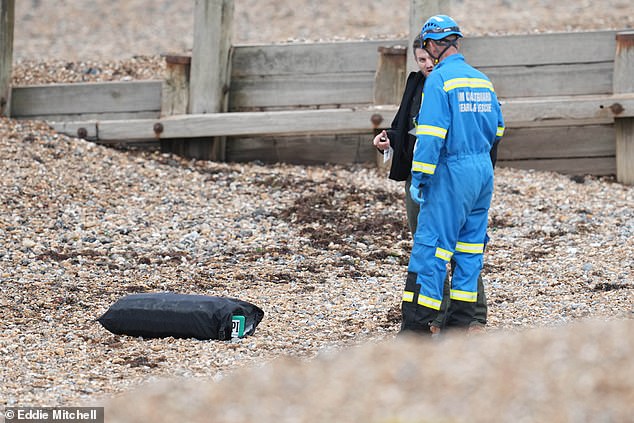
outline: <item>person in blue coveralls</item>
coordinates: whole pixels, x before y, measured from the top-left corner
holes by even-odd
[[[433,323],[439,312],[443,296],[443,282],[446,276],[448,263],[453,259],[455,263],[452,275],[449,306],[444,321],[445,328],[467,329],[474,318],[477,295],[477,280],[483,265],[483,256],[487,235],[488,213],[493,191],[493,164],[496,159],[491,156],[504,132],[504,123],[499,103],[492,84],[486,75],[467,64],[460,50],[460,40],[463,36],[456,22],[447,15],[437,15],[428,19],[421,30],[423,46],[437,65],[425,82],[423,100],[418,114],[410,191],[412,199],[420,205],[417,228],[409,263],[403,302],[418,304],[415,315],[403,313],[402,331],[412,331],[427,334],[439,333],[440,329]]]

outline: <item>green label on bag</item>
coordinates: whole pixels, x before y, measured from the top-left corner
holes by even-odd
[[[236,315],[232,317],[232,330],[231,337],[242,337],[244,336],[245,324],[245,316]]]

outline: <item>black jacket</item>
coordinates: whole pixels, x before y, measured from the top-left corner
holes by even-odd
[[[397,181],[405,181],[411,173],[411,166],[413,158],[413,151],[416,137],[408,133],[414,126],[414,119],[417,115],[419,111],[425,77],[421,71],[409,73],[401,102],[398,110],[391,124],[390,128],[386,130],[394,151],[390,170],[389,174],[389,178]]]

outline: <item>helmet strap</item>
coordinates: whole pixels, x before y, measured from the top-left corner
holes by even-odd
[[[436,56],[428,49],[429,43],[430,42],[424,42],[423,48],[429,55],[433,60],[434,65],[438,64],[439,63],[439,59],[442,54],[438,56]]]

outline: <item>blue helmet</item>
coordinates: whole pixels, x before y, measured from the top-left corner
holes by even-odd
[[[429,18],[422,27],[421,34],[422,39],[426,40],[430,39],[435,40],[439,40],[454,34],[462,38],[463,34],[461,33],[457,23],[450,17],[446,15],[436,15]]]

